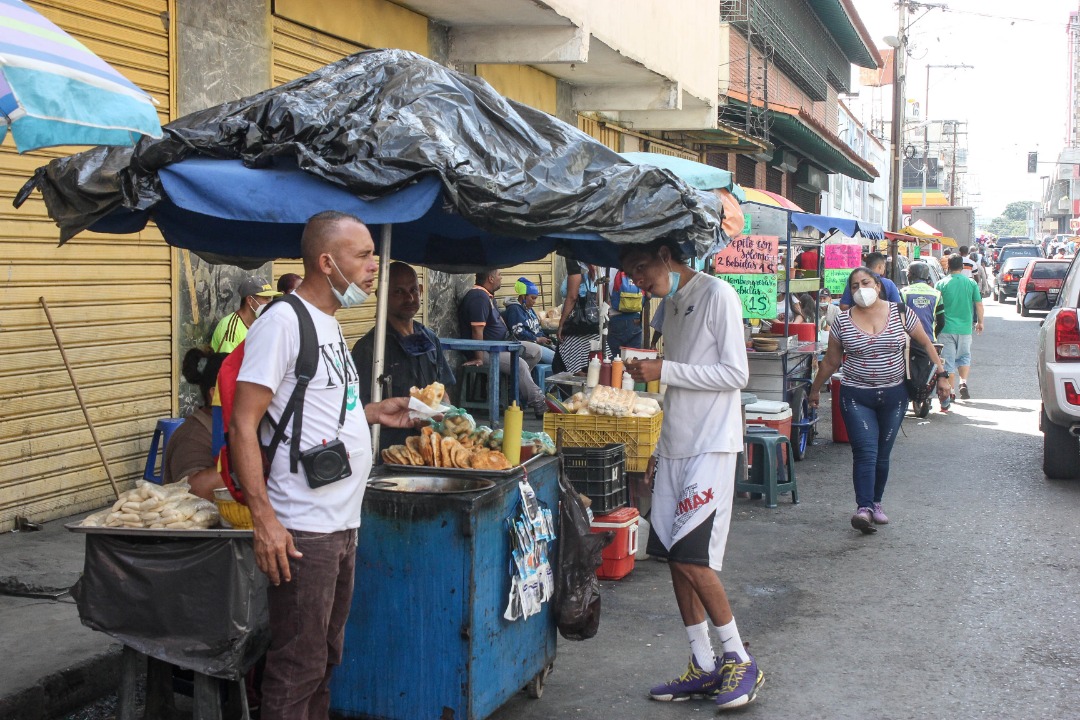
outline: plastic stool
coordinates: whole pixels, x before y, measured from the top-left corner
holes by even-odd
[[[161,485],[163,481],[164,457],[166,447],[172,435],[180,426],[184,422],[184,418],[158,419],[151,443],[142,479]],[[159,453],[161,460],[161,471],[158,470]]]
[[[462,409],[484,411],[485,415],[489,414],[488,383],[488,368],[484,366],[462,366],[462,372],[461,391],[458,404]],[[500,382],[500,405],[506,408],[509,404],[508,398],[509,382]]]
[[[794,505],[799,502],[795,475],[794,464],[789,460],[792,456],[790,440],[771,428],[752,427],[748,429],[744,440],[747,446],[747,456],[753,459],[749,467],[749,478],[744,482],[736,478],[736,491],[759,493],[764,495],[766,507],[773,508],[777,507],[777,496],[790,491]],[[787,478],[785,482],[780,482],[781,466],[786,470]],[[756,452],[750,453],[755,448],[759,448]]]
[[[551,374],[552,368],[552,364],[545,364],[541,363],[536,365],[533,369],[533,377],[538,387],[542,392],[546,393],[546,377]]]

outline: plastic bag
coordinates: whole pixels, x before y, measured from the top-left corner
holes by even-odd
[[[522,431],[522,445],[532,445],[536,455],[554,455],[556,451],[555,444],[547,433],[543,432],[534,432]]]
[[[445,437],[455,437],[460,441],[476,432],[477,426],[473,417],[462,408],[450,408],[444,412],[442,421],[433,422],[432,426],[436,432]]]
[[[601,551],[614,540],[615,532],[592,533],[587,510],[566,475],[563,456],[559,454],[559,488],[560,504],[558,537],[560,542],[555,582],[556,586],[555,614],[560,635],[569,640],[585,640],[594,637],[599,627],[601,606],[600,584],[595,572],[602,563]],[[562,432],[560,428],[558,446],[562,445]]]

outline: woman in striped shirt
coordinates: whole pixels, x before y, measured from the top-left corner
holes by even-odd
[[[948,375],[944,373],[944,365],[917,317],[903,306],[885,300],[881,280],[865,266],[852,271],[849,281],[855,305],[839,314],[831,326],[827,352],[813,383],[808,399],[813,406],[818,405],[821,386],[842,366],[843,370],[840,392],[841,414],[847,429],[853,454],[853,481],[858,511],[851,517],[851,526],[867,534],[876,532],[875,524],[889,523],[881,504],[889,470],[890,454],[909,401],[904,383],[906,372],[906,352],[908,337],[923,346],[938,369],[938,394],[948,393]]]

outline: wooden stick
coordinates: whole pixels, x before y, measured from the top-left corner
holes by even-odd
[[[107,475],[108,479],[117,498],[121,496],[102,447],[82,396],[81,391],[68,359],[67,355],[46,301],[44,297],[39,297],[40,304],[42,305],[71,381],[83,414],[88,426],[97,450]]]

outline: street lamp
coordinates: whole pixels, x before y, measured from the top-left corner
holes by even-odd
[[[973,66],[965,64],[928,64],[926,67],[926,84],[924,105],[922,111],[924,123],[924,148],[922,182],[922,206],[926,207],[927,201],[927,179],[929,167],[928,157],[929,153],[929,118],[928,107],[930,83],[930,68],[973,69]]]

